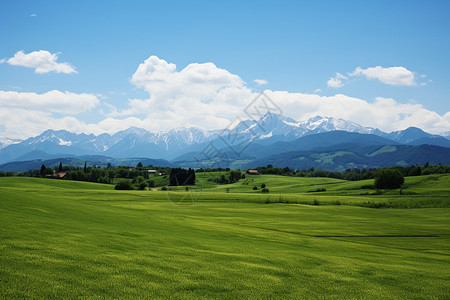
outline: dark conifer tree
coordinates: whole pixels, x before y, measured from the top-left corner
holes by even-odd
[[[43,176],[46,168],[45,164],[42,164],[40,171],[40,175]]]

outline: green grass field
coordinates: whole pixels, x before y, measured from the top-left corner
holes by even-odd
[[[450,298],[450,175],[434,175],[406,178],[402,196],[398,190],[378,195],[367,194],[361,187],[374,181],[349,182],[324,178],[299,178],[264,175],[247,177],[248,184],[239,183],[218,186],[207,180],[208,173],[197,176],[198,188],[188,191],[115,191],[112,185],[34,178],[0,178],[0,298],[228,298],[273,298],[444,299]],[[368,203],[389,203],[391,208],[379,209],[364,207]],[[271,191],[268,195],[251,189],[264,182]],[[319,188],[326,188],[325,192],[313,192]]]

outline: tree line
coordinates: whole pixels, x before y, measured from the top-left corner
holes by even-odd
[[[317,170],[313,168],[302,170],[295,170],[288,167],[283,168],[275,167],[271,165],[263,166],[255,168],[260,174],[270,174],[287,176],[308,177],[323,177],[354,181],[370,179],[374,179],[379,168],[354,168],[343,171]],[[444,165],[431,165],[427,163],[423,166],[415,165],[405,167],[401,166],[389,167],[398,170],[404,177],[411,176],[415,176],[435,174],[441,174],[450,173],[450,166]]]

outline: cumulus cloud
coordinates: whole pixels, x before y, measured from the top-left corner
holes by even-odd
[[[58,58],[58,53],[53,54],[49,52],[44,50],[39,50],[41,51],[36,51],[26,54],[22,51],[18,51],[14,56],[8,59],[2,59],[1,64],[5,62],[11,65],[21,66],[34,69],[36,74],[43,74],[51,72],[68,74],[73,73],[77,73],[74,67],[70,64],[66,62],[57,62]]]
[[[337,72],[335,77],[331,77],[327,82],[327,84],[329,87],[338,88],[343,86],[343,80],[349,79],[347,77]]]
[[[254,82],[259,85],[264,85],[268,84],[268,81],[263,79],[255,79]]]
[[[181,126],[197,126],[209,129],[223,128],[228,125],[230,121],[236,117],[246,118],[243,109],[258,95],[247,87],[240,77],[218,67],[211,63],[197,64],[191,64],[178,72],[176,65],[152,55],[141,64],[131,78],[133,84],[146,90],[149,94],[149,99],[128,99],[128,109],[118,111],[114,107],[109,115],[108,124],[125,129],[120,123],[127,124],[133,122],[150,130],[168,129]],[[409,126],[416,126],[432,132],[438,132],[448,130],[450,123],[447,117],[438,114],[425,108],[419,104],[404,104],[397,102],[393,99],[378,98],[372,102],[340,94],[328,97],[315,94],[297,93],[267,90],[266,92],[287,115],[297,120],[302,120],[317,115],[329,116],[345,119],[359,123],[364,126],[376,127],[382,130],[389,131],[404,129]],[[337,72],[330,85],[337,87],[350,78]],[[130,119],[136,117],[140,119]]]
[[[184,97],[195,97],[204,101],[209,99],[215,95],[217,91],[229,88],[242,88],[244,83],[239,76],[231,74],[227,70],[218,68],[212,63],[194,63],[190,64],[181,71],[176,71],[176,64],[167,63],[166,61],[155,56],[151,56],[141,64],[131,78],[131,82],[138,87],[142,87],[153,97],[166,97],[170,98],[183,96]]]
[[[365,76],[368,80],[377,79],[383,83],[390,85],[397,86],[413,86],[417,85],[415,77],[415,74],[411,71],[403,67],[389,67],[385,68],[380,66],[364,69],[357,67],[349,76]]]
[[[76,94],[67,92],[53,91],[42,94],[7,91],[0,92],[0,129],[0,136],[17,137],[21,138],[37,135],[48,128],[98,134],[105,132],[112,134],[133,126],[144,128],[151,131],[168,130],[177,127],[197,126],[206,129],[219,129],[224,128],[237,117],[247,119],[244,109],[259,95],[247,87],[246,83],[238,76],[218,67],[212,63],[192,63],[178,71],[177,66],[155,56],[151,56],[137,67],[136,72],[131,76],[130,83],[148,92],[147,99],[127,99],[127,108],[121,109],[106,103],[100,103],[98,96],[89,94]],[[299,120],[304,120],[317,115],[328,116],[349,120],[365,126],[375,127],[387,132],[404,129],[410,126],[416,126],[432,133],[450,131],[450,112],[441,115],[416,103],[401,103],[393,99],[380,97],[370,101],[341,94],[330,96],[323,96],[316,94],[295,92],[266,90],[265,94],[279,106],[286,116]],[[88,124],[80,120],[78,114],[98,108],[109,111],[102,120]],[[346,80],[347,76],[337,73],[334,78],[341,81]]]
[[[141,64],[131,78],[131,83],[149,92],[149,99],[129,99],[129,109],[112,113],[110,117],[140,115],[151,120],[161,128],[168,129],[180,126],[199,126],[208,128],[226,126],[230,119],[234,117],[243,109],[242,104],[251,98],[251,91],[240,77],[218,67],[212,63],[193,63],[178,71],[175,64],[169,63],[155,56],[151,56]]]

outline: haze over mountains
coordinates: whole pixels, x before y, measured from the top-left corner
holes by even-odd
[[[211,145],[225,155],[221,161],[222,167],[250,167],[255,165],[268,163],[295,168],[300,167],[321,167],[331,169],[342,169],[350,166],[361,167],[374,167],[388,165],[418,163],[423,161],[449,163],[450,152],[450,140],[442,136],[429,134],[418,128],[411,127],[404,130],[386,133],[374,128],[364,127],[346,120],[317,116],[305,121],[299,121],[280,115],[268,113],[258,120],[243,120],[232,129],[206,131],[199,128],[178,128],[163,132],[152,133],[144,129],[133,127],[113,135],[105,134],[97,135],[77,134],[62,130],[58,131],[48,130],[37,136],[21,141],[9,139],[0,139],[0,164],[8,163],[6,169],[13,170],[18,161],[34,161],[38,164],[44,159],[71,158],[93,161],[119,163],[118,158],[142,158],[161,159],[153,162],[168,165],[177,165],[199,167],[198,161]],[[377,154],[369,156],[385,146],[391,146],[379,153],[396,159],[383,158],[383,163],[378,163]],[[314,154],[321,154],[323,158],[314,160]],[[31,165],[26,163],[20,170]],[[414,157],[410,158],[408,153],[414,153]],[[325,156],[328,163],[322,163]],[[5,170],[5,166],[0,166],[0,170]],[[431,145],[426,147],[420,145]]]

